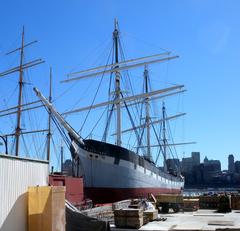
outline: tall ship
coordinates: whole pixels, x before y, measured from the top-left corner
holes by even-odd
[[[103,94],[98,87],[90,106],[86,106],[65,112],[61,114],[57,112],[54,106],[43,95],[37,88],[34,88],[35,92],[51,115],[53,120],[65,137],[69,146],[75,168],[75,173],[80,176],[83,176],[84,182],[85,194],[92,199],[94,203],[102,203],[118,201],[123,199],[145,197],[150,193],[154,195],[161,193],[180,193],[184,186],[184,179],[181,175],[179,169],[179,164],[174,170],[169,168],[167,161],[169,148],[188,143],[176,143],[172,142],[167,133],[169,121],[184,115],[186,113],[181,113],[167,117],[165,99],[169,97],[183,93],[185,90],[184,85],[175,85],[165,88],[152,90],[149,70],[152,65],[163,62],[167,62],[178,57],[177,55],[173,56],[167,51],[163,53],[133,59],[125,60],[123,55],[118,22],[115,19],[112,43],[111,58],[107,59],[112,61],[101,66],[82,71],[71,73],[68,78],[62,81],[65,83],[87,79],[100,78],[99,85],[107,78],[109,82],[106,101],[96,102]],[[82,129],[79,131],[75,130],[66,120],[66,116],[75,113],[85,112],[88,117],[91,112],[94,117],[98,117],[98,112],[95,110],[100,108],[104,109],[104,113],[101,114],[94,127],[98,126],[101,118],[106,124],[97,130],[98,134],[102,138],[96,139],[91,137],[83,138]],[[160,115],[156,117],[151,115],[152,111],[152,105],[160,101]],[[137,81],[131,81],[130,71],[136,69],[140,70],[142,74],[139,76]],[[134,84],[141,85],[142,92],[134,92]],[[128,79],[130,87],[126,90],[122,88]],[[161,155],[163,162],[160,168],[158,162]],[[125,135],[131,133],[131,138],[124,137]],[[109,137],[115,137],[114,142],[111,142]],[[91,130],[89,126],[85,129]],[[128,138],[128,145],[125,144]]]

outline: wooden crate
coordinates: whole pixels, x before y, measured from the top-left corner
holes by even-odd
[[[130,217],[142,217],[143,215],[143,210],[141,209],[133,209],[127,208],[129,209],[125,209],[125,216]]]
[[[129,208],[125,209],[118,209],[114,210],[114,219],[116,227],[123,228],[138,228],[142,226],[143,224],[143,210],[141,209],[136,209]]]
[[[148,209],[150,210],[145,210],[143,213],[143,215],[147,217],[149,221],[152,221],[157,219],[158,217],[158,210]]]
[[[118,209],[114,210],[114,217],[125,217],[126,213],[124,209]]]
[[[143,224],[143,216],[141,217],[127,217],[126,222],[126,227],[133,228],[140,228]]]
[[[115,226],[121,228],[125,228],[127,223],[126,217],[114,217]]]

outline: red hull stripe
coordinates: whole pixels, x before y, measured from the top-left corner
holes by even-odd
[[[154,195],[161,194],[159,193],[163,193],[170,194],[168,193],[176,194],[181,193],[181,190],[179,189],[156,188],[155,188],[86,188],[84,189],[85,193],[85,197],[92,199],[94,204],[99,203],[110,203],[122,200],[136,198],[145,198],[147,197],[150,192]]]

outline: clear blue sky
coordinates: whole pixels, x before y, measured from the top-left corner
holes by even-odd
[[[55,82],[55,97],[60,95],[66,87],[59,84],[59,80],[64,79],[64,75],[74,68],[81,69],[86,64],[97,62],[91,56],[95,48],[104,47],[106,39],[110,38],[113,25],[113,19],[117,17],[123,33],[129,40],[128,50],[135,53],[128,58],[151,54],[160,47],[166,48],[175,51],[181,57],[169,68],[168,81],[184,84],[188,90],[184,98],[184,110],[187,114],[184,124],[185,136],[188,140],[193,140],[198,143],[194,146],[184,147],[186,157],[192,151],[200,151],[203,159],[206,154],[211,159],[220,159],[225,169],[227,165],[227,155],[233,153],[240,161],[240,145],[239,141],[240,133],[240,105],[239,101],[240,73],[240,2],[236,0],[154,0],[114,0],[88,1],[66,0],[36,1],[24,0],[18,1],[2,0],[0,4],[0,26],[1,30],[0,43],[0,70],[6,69],[3,53],[9,49],[14,48],[19,42],[22,25],[26,27],[26,40],[38,39],[40,43],[31,50],[27,50],[27,54],[46,59],[46,64],[34,72],[39,79],[38,85],[46,94],[48,89],[43,89],[47,84],[48,69],[51,64],[54,70]],[[68,104],[65,98],[56,102],[60,112],[66,109],[63,104]]]

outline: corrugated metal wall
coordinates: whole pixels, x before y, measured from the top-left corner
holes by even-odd
[[[48,185],[48,181],[49,169],[48,162],[43,161],[39,161],[28,159],[18,158],[11,156],[4,155],[0,155],[0,231],[27,231],[27,192],[28,186],[44,186]]]

